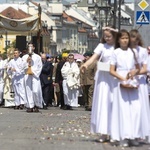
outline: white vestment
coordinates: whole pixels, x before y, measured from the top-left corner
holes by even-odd
[[[14,94],[15,105],[18,106],[21,104],[24,104],[25,98],[24,80],[24,76],[25,64],[23,62],[22,58],[18,57],[20,58],[15,58],[11,60],[8,64],[8,75],[9,73],[12,77],[12,81],[13,89],[15,96]],[[9,68],[11,68],[15,69],[17,71],[11,71],[11,69],[9,71]]]
[[[33,75],[31,75],[25,74],[24,80],[25,82],[25,90],[27,102],[27,107],[30,108],[34,108],[32,107],[36,106],[40,108],[44,107],[43,106],[42,104],[43,102],[42,92],[41,88],[40,79],[39,77],[42,69],[42,64],[41,57],[38,55],[34,53],[33,53],[31,57],[32,57],[31,68],[31,69],[33,73]],[[26,64],[26,71],[28,67],[27,58],[30,56],[27,54],[25,55],[24,55],[22,59],[23,59],[23,60]]]
[[[12,81],[11,80],[12,76],[7,73],[7,70],[8,64],[11,59],[9,58],[8,58],[4,60],[4,74],[3,78],[4,82],[4,90],[3,97],[5,101],[4,102],[5,107],[10,107],[15,106],[14,99],[14,94],[11,92],[13,92]]]
[[[2,103],[3,97],[3,93],[4,83],[3,79],[4,67],[4,61],[2,60],[0,60],[0,103]]]
[[[79,71],[80,73],[78,65],[74,62],[72,63],[66,62],[63,66],[61,70],[61,71],[63,78],[63,87],[64,97],[64,101],[65,105],[67,105],[77,107],[78,105],[78,95],[79,91],[78,93],[79,81]]]

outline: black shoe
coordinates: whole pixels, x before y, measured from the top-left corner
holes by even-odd
[[[26,112],[30,113],[33,112],[33,108],[27,108]]]
[[[87,107],[86,106],[85,111],[91,111],[92,110],[91,107]]]
[[[3,100],[0,104],[0,108],[2,106],[4,106],[4,102]]]
[[[47,110],[48,109],[46,105],[44,105],[43,108],[45,110]]]
[[[73,110],[72,106],[69,106],[68,104],[67,109],[69,110]]]
[[[67,110],[68,108],[67,104],[66,106],[65,104],[62,108],[63,110]]]
[[[139,140],[133,139],[135,140],[129,140],[129,145],[132,146],[139,146],[141,144],[137,141]]]
[[[35,112],[39,112],[39,110],[37,106],[35,106],[33,110]]]
[[[20,110],[19,109],[20,106],[14,106],[15,111],[16,110]]]
[[[51,104],[49,104],[49,107],[53,107],[53,105]]]
[[[59,107],[59,101],[57,104],[57,107]]]
[[[68,105],[66,105],[62,108],[65,110],[73,110],[72,106]]]
[[[20,110],[24,109],[24,105],[22,103],[19,107],[19,109],[22,109]]]

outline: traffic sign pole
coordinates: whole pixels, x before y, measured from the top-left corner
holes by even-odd
[[[150,31],[149,33],[150,29],[150,0],[135,0],[135,15],[134,28],[138,29],[140,34],[141,34],[142,37],[144,42],[144,46],[146,47],[150,45]]]

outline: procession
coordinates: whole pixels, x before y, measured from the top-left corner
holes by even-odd
[[[136,29],[134,29],[129,32],[123,29],[119,31],[111,26],[103,27],[103,37],[98,45],[93,52],[86,52],[80,60],[79,57],[74,58],[75,54],[71,53],[55,56],[48,56],[44,53],[37,54],[34,52],[35,48],[33,43],[28,43],[27,52],[23,56],[17,48],[8,50],[7,57],[4,61],[1,55],[0,70],[1,89],[0,94],[1,106],[8,108],[12,108],[16,111],[25,109],[27,113],[38,113],[44,109],[49,111],[48,107],[56,107],[64,110],[74,110],[74,108],[80,107],[82,96],[82,107],[84,107],[86,111],[91,111],[91,121],[89,122],[91,127],[91,133],[100,134],[99,141],[100,143],[104,143],[108,141],[113,145],[119,145],[124,147],[133,146],[139,146],[142,140],[149,142],[149,122],[150,120],[149,115],[150,111],[149,106],[149,72],[150,68],[148,67],[149,61],[149,55],[150,47],[146,48],[142,47],[142,40],[140,35]],[[108,70],[104,67],[109,64]]]
[[[134,8],[130,16],[129,13],[133,8],[133,2],[113,0],[115,2],[99,0],[85,2],[87,1],[67,2],[54,0],[50,1],[34,1],[27,0],[24,2],[2,2],[0,16],[0,116],[1,120],[0,127],[0,133],[2,149],[12,149],[12,145],[15,150],[26,149],[65,149],[88,149],[104,150],[113,149],[115,150],[122,149],[132,150],[149,149],[150,139],[150,51],[149,34],[145,25],[149,26],[149,22],[146,10],[150,7],[146,0],[136,1],[134,7],[137,11],[134,20],[136,25],[133,26],[133,17]],[[83,6],[88,8],[88,12],[82,8]]]

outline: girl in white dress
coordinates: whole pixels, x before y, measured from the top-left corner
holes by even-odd
[[[141,104],[142,109],[141,110],[141,125],[142,137],[140,138],[144,139],[147,137],[145,136],[150,136],[150,112],[149,101],[148,90],[146,80],[147,67],[148,53],[146,48],[143,48],[143,45],[140,34],[139,34],[138,30],[134,29],[130,31],[130,35],[131,47],[136,49],[138,53],[140,66],[141,68],[139,77],[139,81],[140,85],[138,91],[139,89],[139,97]]]
[[[100,133],[101,135],[99,141],[100,142],[104,142],[108,140],[108,135],[110,135],[111,112],[112,104],[112,95],[113,83],[114,78],[110,74],[108,70],[108,72],[102,71],[97,69],[95,77],[95,84],[93,98],[92,106],[91,121],[91,132],[94,133]],[[101,61],[109,64],[112,53],[114,50],[114,46],[116,34],[118,30],[115,29],[111,27],[103,27],[103,35],[102,42],[95,48],[94,53],[90,58],[89,60],[84,63],[81,67],[81,71],[84,71],[89,65],[95,61]]]
[[[118,79],[118,85],[113,92],[114,98],[112,112],[111,133],[111,137],[112,139],[120,141],[121,146],[125,146],[123,147],[129,146],[129,141],[131,142],[140,137],[141,113],[141,105],[139,100],[138,89],[136,88],[131,89],[129,88],[124,88],[119,85],[122,84],[120,83],[128,81],[130,77],[131,79],[136,76],[139,72],[140,68],[139,67],[138,60],[138,56],[136,52],[137,51],[130,48],[129,49],[130,42],[130,38],[129,33],[125,30],[121,30],[118,34],[116,41],[115,49],[112,55],[112,57],[110,69],[110,73],[115,77]]]
[[[149,98],[150,96],[150,46],[147,47],[148,56],[147,69],[147,78],[146,79],[148,88]]]

